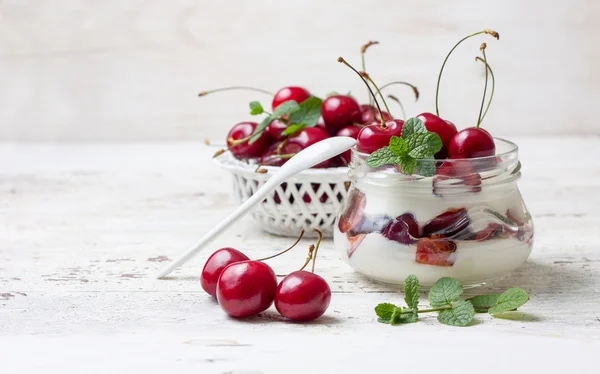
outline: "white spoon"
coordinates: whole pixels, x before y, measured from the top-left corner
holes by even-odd
[[[348,150],[356,144],[356,140],[349,137],[332,137],[314,144],[306,148],[288,160],[284,165],[280,167],[279,172],[267,180],[263,186],[226,218],[202,237],[189,249],[178,258],[172,262],[159,272],[156,277],[161,278],[169,274],[174,270],[186,262],[199,252],[203,247],[207,245],[239,218],[246,214],[254,205],[264,200],[267,195],[278,186],[289,178],[323,161],[327,160]]]

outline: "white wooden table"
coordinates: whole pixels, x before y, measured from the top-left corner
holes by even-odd
[[[410,372],[527,372],[561,372],[596,373],[600,348],[600,138],[517,138],[523,164],[522,192],[536,223],[536,243],[529,262],[504,281],[469,293],[503,290],[511,285],[528,289],[532,299],[512,321],[478,314],[479,324],[462,329],[439,325],[433,316],[423,317],[420,323],[393,327],[377,323],[372,308],[381,301],[402,302],[398,291],[367,281],[351,271],[339,259],[330,241],[324,241],[317,271],[329,281],[334,295],[328,312],[316,323],[308,325],[284,322],[273,309],[246,321],[230,320],[200,288],[198,276],[205,259],[216,247],[234,246],[257,258],[285,247],[294,240],[263,234],[248,216],[167,280],[155,280],[153,275],[234,208],[229,177],[209,160],[213,150],[201,144],[0,145],[0,374],[49,372],[74,373],[301,373],[364,373],[387,370]],[[270,262],[280,274],[300,266],[306,254],[301,248]],[[303,240],[303,249],[312,241]]]

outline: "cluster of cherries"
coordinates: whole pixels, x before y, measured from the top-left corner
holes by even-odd
[[[265,311],[274,303],[277,311],[283,316],[294,321],[308,321],[316,319],[323,315],[330,303],[331,291],[327,282],[321,277],[314,273],[315,259],[322,236],[320,232],[315,229],[319,236],[316,244],[309,247],[308,257],[302,268],[287,275],[278,283],[276,273],[263,261],[282,255],[296,246],[303,236],[303,230],[295,243],[289,248],[275,255],[254,261],[237,249],[226,247],[215,251],[208,259],[203,268],[200,279],[202,288],[210,295],[215,298],[223,311],[232,317],[239,318],[249,317]],[[303,270],[312,259],[312,272]]]

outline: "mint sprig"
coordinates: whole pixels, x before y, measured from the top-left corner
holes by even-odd
[[[441,323],[452,326],[469,326],[473,320],[476,312],[487,312],[494,316],[499,315],[505,312],[515,310],[525,304],[529,299],[527,292],[520,288],[510,288],[501,294],[480,295],[464,300],[460,298],[463,292],[463,287],[457,279],[445,277],[438,280],[429,290],[428,297],[431,307],[430,309],[419,309],[419,282],[416,276],[410,274],[404,281],[405,301],[408,307],[397,306],[390,303],[381,303],[374,308],[380,323],[393,325],[416,322],[422,313],[438,312],[437,320]]]
[[[416,118],[409,118],[403,125],[401,137],[393,136],[390,140],[389,145],[374,152],[366,158],[366,163],[369,167],[376,168],[386,165],[398,165],[400,170],[405,174],[410,175],[416,172],[420,175],[428,177],[435,175],[435,164],[426,162],[421,167],[418,159],[433,159],[435,154],[440,151],[443,145],[441,139],[437,133],[428,131],[420,119]]]

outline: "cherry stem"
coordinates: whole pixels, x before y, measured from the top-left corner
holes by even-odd
[[[301,232],[299,236],[293,245],[285,250],[274,255],[260,259],[256,260],[257,261],[263,261],[274,258],[286,253],[287,252],[293,248],[299,243],[302,238],[304,234],[304,230],[301,230]]]
[[[483,30],[467,36],[460,40],[450,51],[446,56],[441,67],[438,77],[436,89],[436,115],[439,116],[439,107],[438,103],[440,83],[443,71],[447,61],[450,56],[455,49],[464,41],[472,37],[482,34],[486,34],[490,35],[498,40],[499,40],[499,35],[496,31],[488,29]]]
[[[401,118],[405,119],[406,117],[405,109],[404,109],[403,105],[399,99],[396,96],[392,95],[387,95],[388,98],[394,101],[400,106],[402,113],[403,117]]]
[[[392,115],[386,102],[382,95],[380,90],[373,80],[372,79],[369,74],[364,71],[361,71],[360,74],[365,78],[374,86],[384,105],[389,115],[392,116]]]
[[[300,271],[304,270],[306,267],[310,262],[313,257],[314,249],[315,251],[315,246],[311,244],[309,247],[309,249],[307,257],[304,264],[303,265],[299,270]]]
[[[342,63],[344,64],[355,72],[363,81],[367,87],[377,107],[378,111],[380,115],[380,119],[382,128],[386,128],[385,121],[379,104],[376,99],[376,97],[371,88],[369,84],[361,74],[353,67],[341,57],[338,57],[338,62]]]
[[[374,45],[376,45],[380,43],[376,41],[369,41],[361,47],[361,60],[362,70],[365,71],[366,71],[365,57],[365,54],[368,48]],[[369,95],[369,105],[372,105],[372,99]]]
[[[411,87],[415,96],[415,101],[418,101],[420,95],[419,91],[417,87],[407,82],[401,81],[393,81],[395,82],[390,82],[384,85],[379,88],[383,91],[386,88],[392,85],[398,85],[396,84],[405,85]]]
[[[230,86],[232,87],[227,87],[221,88],[205,91],[200,92],[198,95],[199,97],[206,96],[206,95],[218,92],[232,90],[246,90],[258,92],[273,96],[274,94],[268,91],[261,89],[252,87],[242,86]]]
[[[486,97],[488,82],[488,70],[486,66],[485,71],[485,81],[483,95],[477,122],[476,128],[480,128],[479,127],[482,121],[482,115]],[[480,47],[481,52],[482,52],[484,62],[487,66],[487,59],[486,55],[485,50],[487,46],[486,43],[482,43]]]
[[[315,228],[313,228],[313,232],[314,230],[318,235],[318,237],[314,252],[314,254],[312,262],[312,267],[311,272],[314,273],[315,269],[315,265],[317,254],[322,238],[322,232]]]
[[[487,70],[489,70],[489,73],[491,77],[492,83],[491,88],[490,95],[487,106],[481,118],[481,122],[484,119],[488,111],[492,101],[494,93],[495,87],[495,77],[492,69],[488,63],[483,59],[479,57],[476,57],[476,61],[479,61],[485,64]]]

